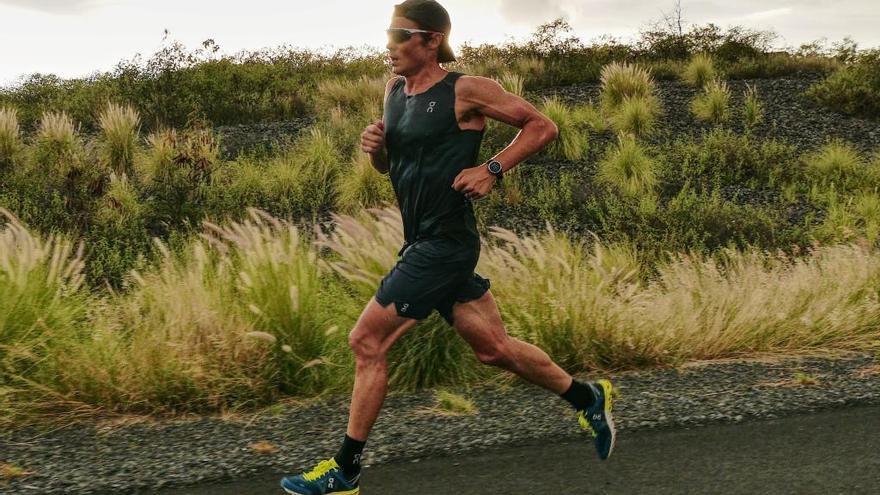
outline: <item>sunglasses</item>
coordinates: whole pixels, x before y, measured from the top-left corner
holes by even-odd
[[[385,29],[389,40],[395,43],[403,43],[409,40],[416,33],[444,34],[439,32],[418,29],[396,28]]]

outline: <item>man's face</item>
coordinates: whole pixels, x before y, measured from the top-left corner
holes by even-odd
[[[391,40],[387,41],[388,56],[392,72],[397,75],[408,76],[416,73],[435,56],[431,55],[432,48],[436,52],[443,35],[422,33],[414,33],[409,40],[398,43]],[[393,17],[389,28],[397,28],[420,29],[414,21],[403,17]],[[430,36],[434,39],[429,40],[427,44],[423,44],[423,36]]]

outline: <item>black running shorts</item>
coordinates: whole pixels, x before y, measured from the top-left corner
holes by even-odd
[[[454,240],[441,239],[419,240],[403,249],[396,264],[381,282],[375,294],[375,299],[384,307],[393,302],[398,315],[419,320],[427,318],[435,308],[449,324],[453,325],[452,307],[455,302],[465,302],[480,298],[490,288],[490,281],[474,272],[480,252],[466,247]]]

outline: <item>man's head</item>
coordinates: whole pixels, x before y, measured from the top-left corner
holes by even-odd
[[[439,3],[433,0],[407,0],[395,6],[390,27],[387,47],[392,61],[392,71],[399,74],[407,68],[419,67],[434,60],[441,63],[454,61],[455,57],[449,44],[448,38],[451,28],[451,24],[448,13]],[[414,32],[405,30],[419,30],[428,32]]]

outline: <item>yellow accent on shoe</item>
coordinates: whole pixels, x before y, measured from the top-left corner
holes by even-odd
[[[312,481],[322,476],[334,468],[339,468],[339,467],[334,458],[331,457],[330,459],[324,460],[318,463],[318,465],[311,471],[303,474],[303,477],[305,480]]]
[[[602,385],[606,401],[604,409],[606,413],[610,413],[612,409],[612,400],[614,393],[612,385],[610,381],[606,379],[599,379],[596,383]]]
[[[588,432],[594,437],[598,436],[590,425],[588,421],[585,416],[585,411],[577,411],[579,425]]]

